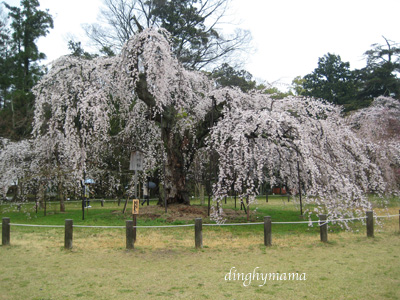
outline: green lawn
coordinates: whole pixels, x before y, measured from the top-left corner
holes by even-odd
[[[203,250],[194,249],[194,227],[153,229],[139,229],[134,251],[125,250],[125,229],[106,229],[74,228],[73,250],[63,250],[64,228],[43,228],[11,226],[11,246],[0,246],[0,299],[271,299],[400,299],[400,239],[398,218],[383,219],[382,225],[375,227],[375,238],[367,238],[364,225],[357,223],[353,224],[354,231],[350,232],[335,229],[329,232],[329,243],[320,243],[318,226],[310,228],[306,225],[273,225],[273,247],[263,247],[263,225],[232,227],[203,227]],[[72,218],[75,224],[98,225],[123,225],[130,214],[123,215],[119,211],[124,207],[110,201],[102,208],[99,203],[92,202],[92,207],[83,222],[79,203],[68,203],[66,213],[60,213],[56,204],[48,208],[46,218],[40,210],[36,216],[32,205],[28,204],[18,213],[6,206],[1,206],[1,217],[10,217],[12,223],[49,224],[63,225],[65,219]],[[274,221],[299,221],[298,205],[292,201],[288,203],[279,197],[270,197],[268,204],[260,200],[257,214],[252,215],[252,222],[261,221],[264,215],[270,215]],[[166,215],[145,217],[146,209],[154,214],[155,207],[141,206],[137,225],[151,224],[156,225],[165,224],[167,219],[173,215],[172,210]],[[252,273],[302,273],[306,280],[263,280],[255,278],[249,283]],[[387,212],[397,214],[399,210],[398,200],[392,199]],[[243,274],[243,278],[229,279],[226,275],[234,266],[237,274]],[[239,210],[233,221],[245,221],[245,214]],[[385,212],[378,202],[375,209],[382,216]],[[181,220],[177,223],[193,223],[193,220]],[[227,201],[233,209],[235,203]],[[204,217],[204,224],[210,221]]]

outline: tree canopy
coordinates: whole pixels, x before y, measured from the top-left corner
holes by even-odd
[[[237,51],[247,48],[250,40],[250,32],[238,29],[233,34],[224,34],[217,28],[223,21],[230,2],[229,0],[177,0],[173,1],[167,0],[129,0],[105,0],[105,8],[101,14],[104,24],[92,24],[85,27],[87,34],[98,47],[100,51],[110,54],[119,53],[125,43],[137,33],[141,32],[145,28],[165,28],[171,35],[171,45],[176,56],[186,68],[199,70],[207,66],[216,66],[222,61],[227,62]]]

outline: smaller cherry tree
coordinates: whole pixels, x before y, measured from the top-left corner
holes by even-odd
[[[79,194],[82,187],[82,183],[86,178],[93,177],[101,178],[112,186],[111,190],[115,190],[115,186],[119,184],[119,180],[109,172],[104,176],[107,165],[112,158],[111,152],[112,144],[112,138],[110,134],[112,123],[111,119],[115,111],[114,103],[112,98],[113,80],[116,75],[112,68],[115,63],[113,58],[98,58],[94,60],[81,59],[71,56],[64,56],[53,63],[49,72],[34,89],[36,98],[33,131],[35,139],[35,146],[43,155],[42,168],[58,170],[51,175],[59,179],[59,184],[67,190],[73,190]]]
[[[41,179],[41,175],[38,171],[38,167],[41,163],[41,153],[34,146],[33,140],[28,139],[15,142],[5,139],[0,139],[0,181],[1,197],[5,198],[11,187],[14,191],[14,203],[18,204],[22,201],[27,201],[28,194],[38,195],[40,188],[43,183]]]
[[[368,108],[361,109],[351,114],[347,119],[348,124],[355,130],[356,134],[368,144],[370,159],[376,163],[380,168],[387,184],[387,188],[398,192],[400,185],[400,100],[382,96],[375,99]]]

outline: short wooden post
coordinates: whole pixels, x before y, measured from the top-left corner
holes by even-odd
[[[104,207],[104,199],[101,199],[101,207]]]
[[[271,246],[272,244],[271,226],[272,225],[271,221],[271,217],[269,216],[264,216],[264,245],[267,246]]]
[[[374,224],[373,215],[373,211],[368,211],[366,212],[367,220],[366,218],[367,233],[367,237],[374,237]]]
[[[202,233],[202,218],[196,218],[195,221],[195,248],[203,248]]]
[[[328,232],[327,230],[328,226],[326,222],[326,215],[324,214],[320,214],[319,217],[320,234],[320,238],[322,242],[327,242],[328,240]]]
[[[2,245],[5,246],[10,244],[10,218],[6,217],[5,217],[3,218],[2,219]]]
[[[399,233],[400,231],[400,209],[399,211]]]
[[[134,249],[134,245],[133,228],[133,220],[126,220],[126,249]]]
[[[73,241],[73,220],[71,219],[66,219],[65,222],[65,233],[64,248],[67,249],[72,249]]]

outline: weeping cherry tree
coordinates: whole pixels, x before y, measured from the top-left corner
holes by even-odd
[[[205,150],[216,152],[218,171],[218,178],[213,187],[215,206],[213,217],[217,220],[223,220],[221,199],[230,192],[231,186],[242,197],[248,197],[250,203],[254,201],[259,185],[267,181],[273,184],[283,179],[290,190],[307,194],[307,200],[317,204],[315,212],[327,212],[330,217],[339,217],[371,209],[365,193],[383,190],[384,184],[380,171],[368,158],[365,145],[344,122],[339,108],[319,101],[293,97],[277,100],[259,92],[244,93],[237,89],[227,88],[220,89],[202,73],[185,69],[172,54],[169,34],[164,30],[145,29],[127,42],[119,56],[89,60],[65,56],[55,62],[49,72],[35,88],[36,101],[34,131],[38,147],[62,154],[62,162],[68,163],[76,179],[82,179],[94,169],[109,172],[106,161],[117,145],[123,144],[126,149],[143,151],[145,159],[145,173],[155,169],[160,170],[168,203],[190,203],[187,188],[187,176],[198,153]]]

